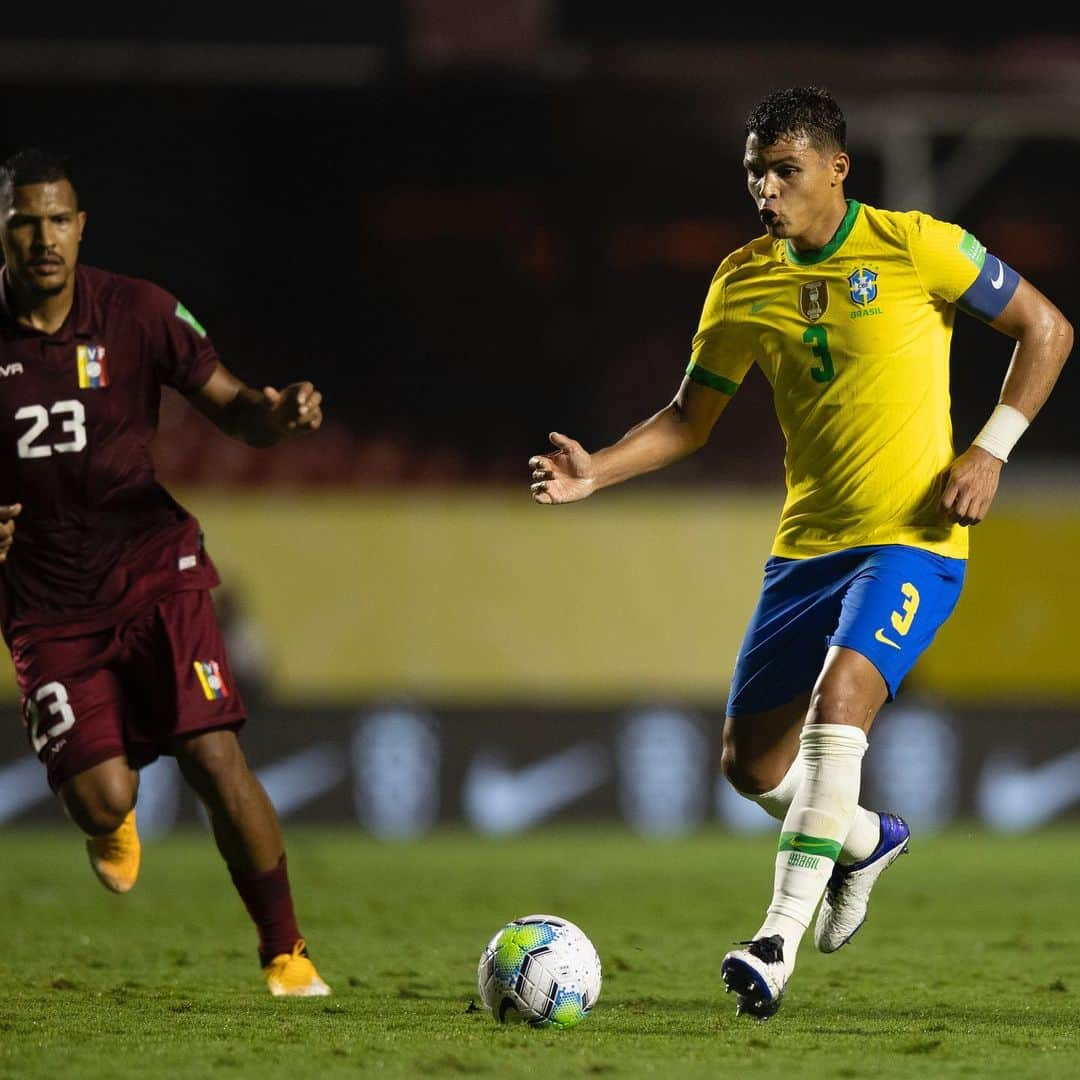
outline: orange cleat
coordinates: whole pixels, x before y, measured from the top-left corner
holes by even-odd
[[[116,893],[126,893],[135,885],[140,868],[141,846],[136,826],[134,809],[132,809],[114,832],[103,836],[86,838],[86,847],[94,872],[105,887]]]
[[[322,980],[307,954],[305,940],[301,937],[296,943],[290,953],[283,953],[274,957],[263,969],[270,992],[275,996],[328,996],[331,992],[329,986]]]

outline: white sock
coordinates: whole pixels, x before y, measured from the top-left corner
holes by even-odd
[[[800,737],[804,774],[784,819],[775,867],[773,897],[764,922],[753,938],[780,934],[784,940],[784,959],[789,972],[794,968],[796,954],[803,934],[810,922],[856,814],[861,777],[861,765],[868,741],[861,729],[848,725],[814,723],[806,726]]]
[[[878,814],[858,805],[850,831],[844,841],[838,860],[841,865],[849,865],[868,857],[875,849],[880,839],[880,822]],[[783,821],[805,773],[803,756],[800,750],[789,769],[777,786],[770,791],[755,795],[751,794],[746,797],[757,803],[773,818]]]
[[[783,821],[805,774],[803,756],[800,749],[788,770],[777,786],[770,791],[759,794],[749,794],[745,796],[760,805],[770,816],[779,821]]]

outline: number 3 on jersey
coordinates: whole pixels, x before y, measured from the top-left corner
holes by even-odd
[[[803,342],[811,346],[811,353],[821,361],[820,366],[811,368],[810,373],[813,379],[820,383],[828,382],[834,377],[835,371],[830,351],[828,346],[827,331],[823,326],[808,326],[803,335]]]
[[[17,441],[18,457],[26,459],[49,457],[54,453],[81,452],[87,445],[84,405],[78,399],[56,401],[49,409],[39,404],[24,406],[15,412],[15,420],[30,420],[30,426]],[[62,441],[47,441],[40,439],[50,426],[51,418],[59,421],[59,434],[70,436]]]

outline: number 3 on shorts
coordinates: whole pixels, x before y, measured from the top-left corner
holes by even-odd
[[[901,611],[893,611],[891,615],[891,623],[894,629],[902,636],[906,636],[910,628],[919,606],[920,596],[918,589],[908,581],[901,586],[901,592],[904,597]]]
[[[64,733],[74,726],[75,718],[65,687],[60,682],[51,682],[41,686],[34,692],[32,701],[28,701],[27,716],[31,742],[35,753],[40,753],[48,740]],[[39,734],[44,708],[50,716],[60,716],[59,721]]]

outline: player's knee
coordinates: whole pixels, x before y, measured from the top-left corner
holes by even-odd
[[[219,787],[239,770],[246,769],[246,762],[233,732],[224,730],[211,732],[184,740],[176,751],[177,760],[186,778],[201,790],[208,787]]]
[[[122,823],[134,805],[134,789],[119,782],[103,782],[92,787],[72,788],[63,791],[62,796],[65,807],[69,815],[82,831],[91,836],[105,835],[115,831]]]
[[[746,755],[739,755],[737,748],[732,743],[725,743],[722,753],[721,762],[722,771],[729,782],[739,793],[748,796],[758,795],[772,789],[775,785],[764,762],[750,758]]]
[[[855,681],[841,676],[824,681],[812,694],[806,723],[844,724],[862,727],[866,719],[867,707],[863,695]]]

